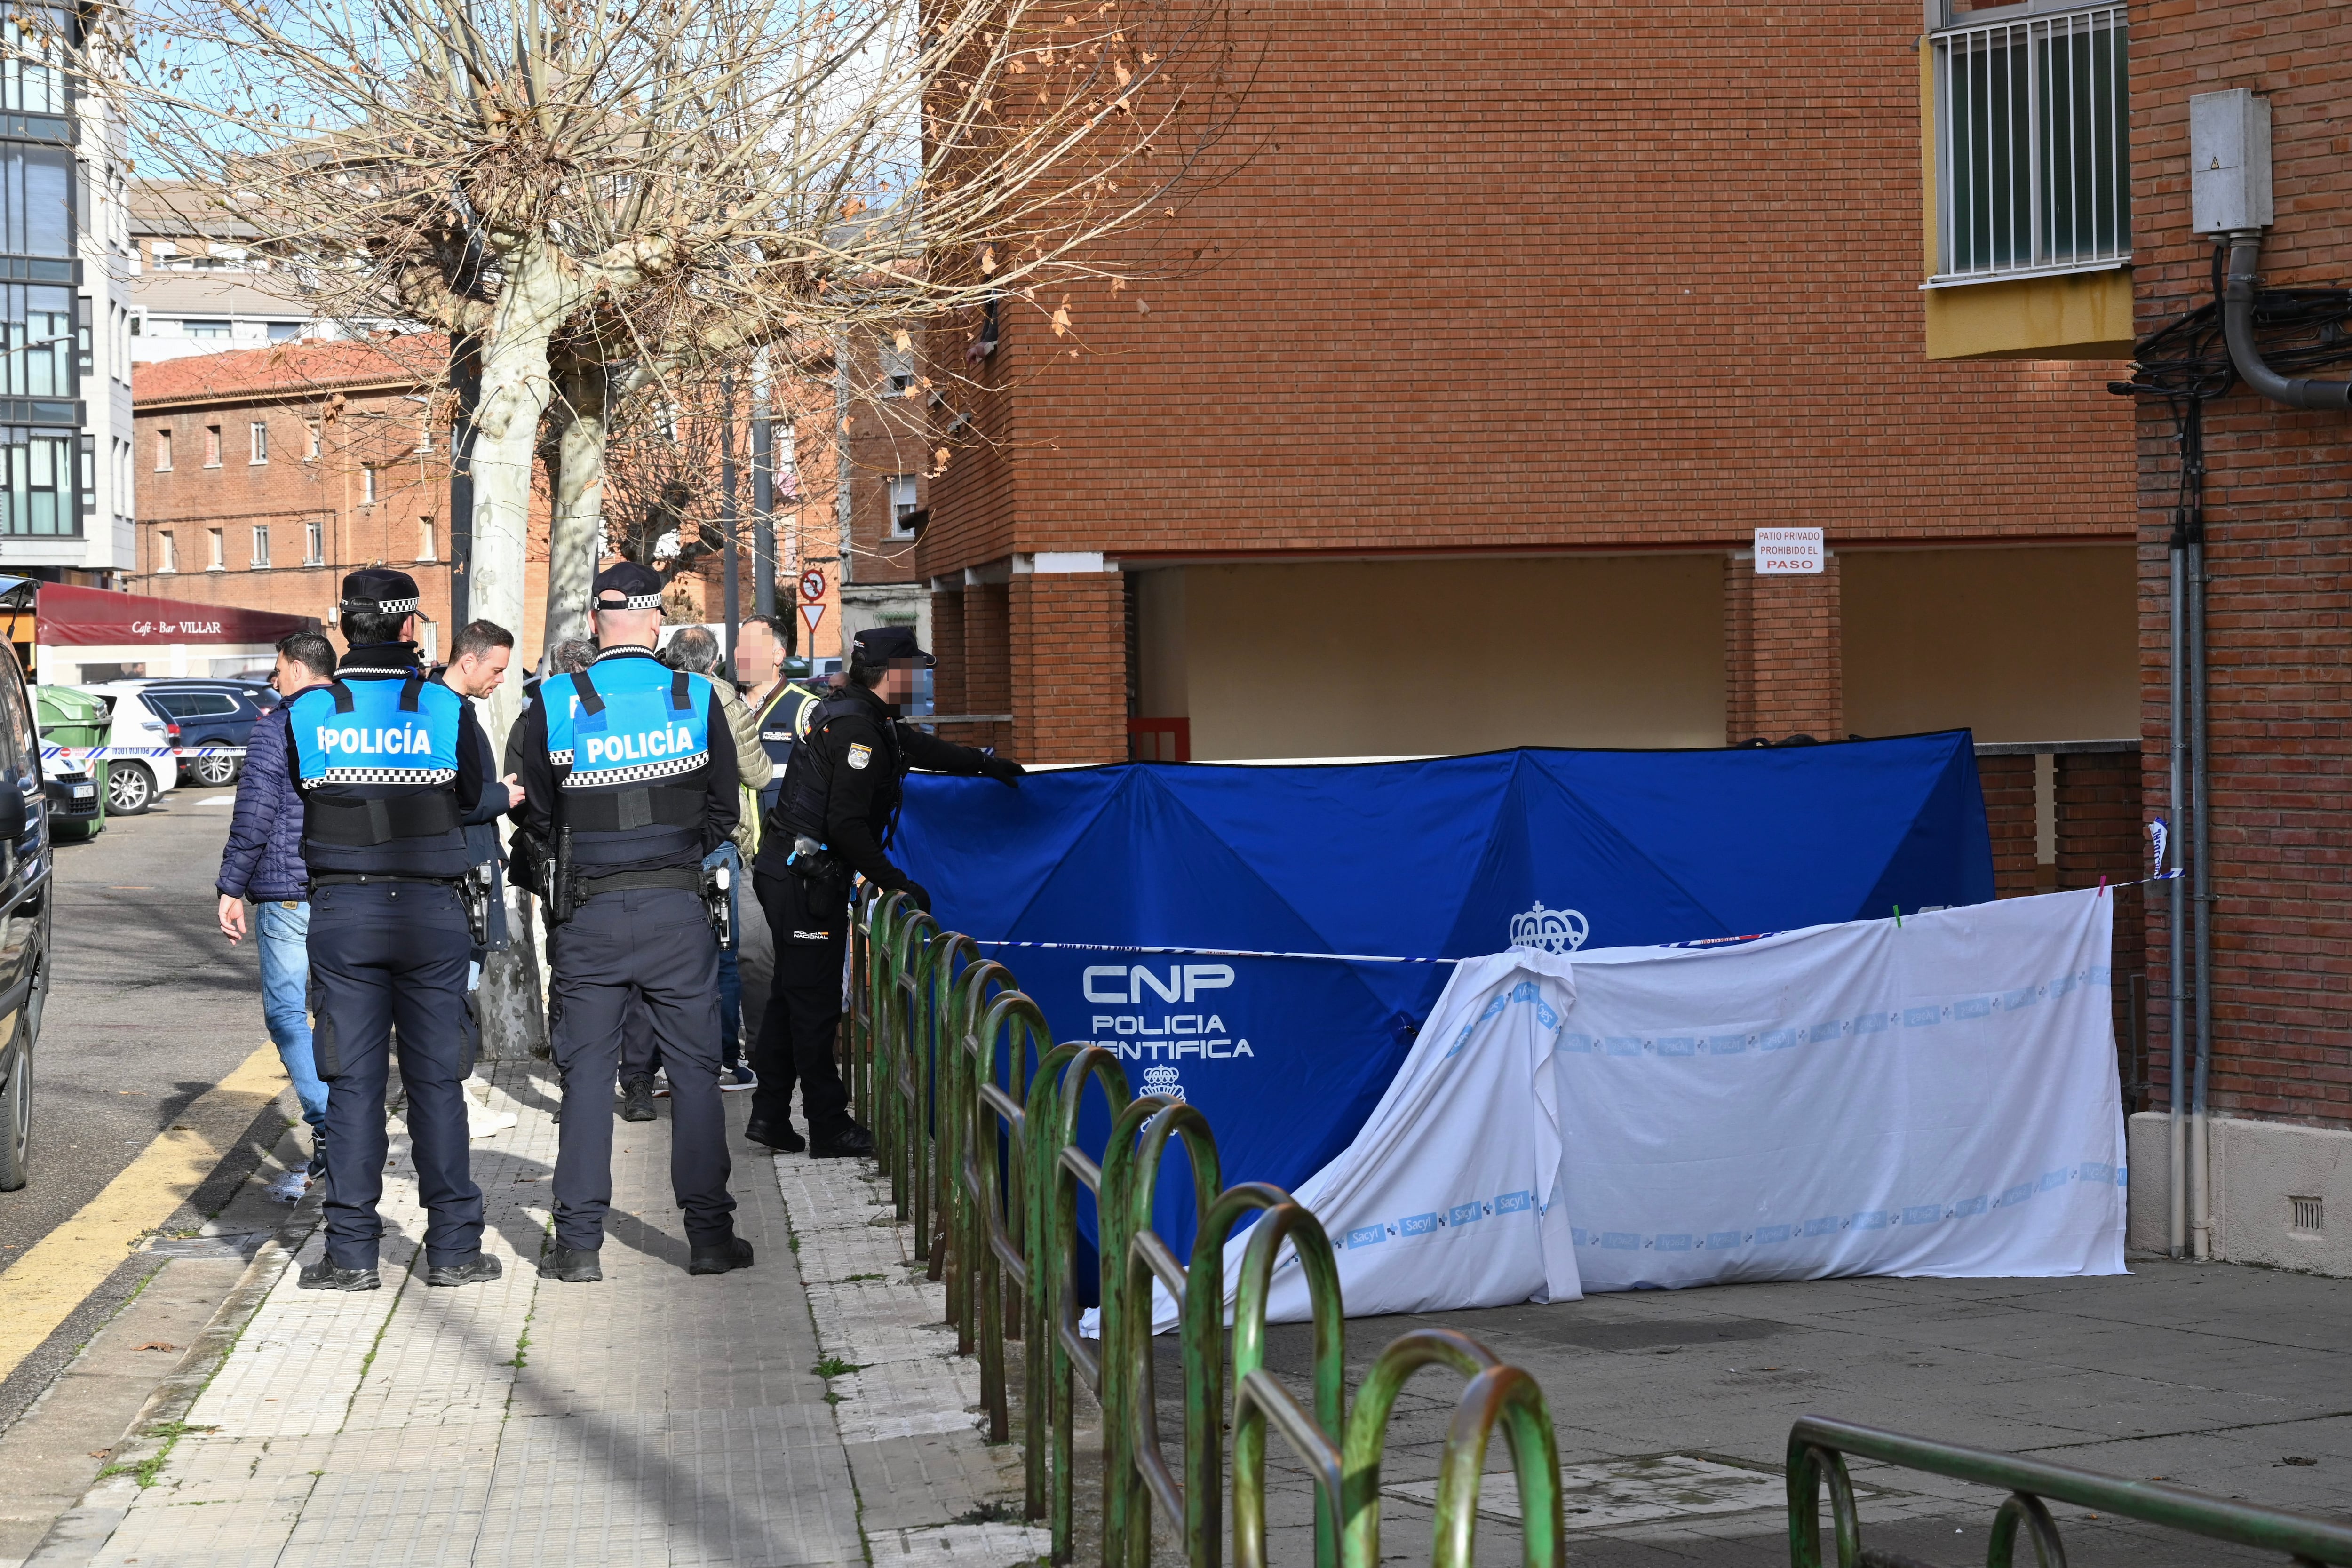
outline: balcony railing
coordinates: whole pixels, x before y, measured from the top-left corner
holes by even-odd
[[[1932,36],[1937,178],[1938,285],[2111,267],[2130,256],[2126,9],[2120,5],[1945,28]]]

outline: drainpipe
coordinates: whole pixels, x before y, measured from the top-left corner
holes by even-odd
[[[2184,881],[2179,878],[2183,858],[2181,805],[2184,801],[2189,742],[2183,710],[2185,645],[2183,629],[2187,511],[2176,511],[2169,550],[2169,724],[2170,748],[2168,803],[2172,818],[2169,857],[2173,879],[2169,880],[2168,965],[2170,1047],[2168,1145],[2168,1254],[2177,1259],[2187,1255],[2188,1217],[2187,1187],[2189,1166],[2185,1118],[2188,1088],[2187,992]]]
[[[2260,229],[2239,229],[2228,234],[2228,271],[2224,297],[2224,330],[2229,354],[2236,374],[2253,392],[2284,405],[2303,409],[2352,409],[2352,382],[2335,382],[2281,376],[2262,361],[2253,340],[2253,321],[2262,235]]]
[[[2192,1256],[2200,1260],[2211,1258],[2210,1166],[2208,1156],[2208,1089],[2211,1040],[2211,897],[2210,866],[2210,801],[2208,738],[2204,534],[2201,516],[2191,516],[2186,552],[2189,719],[2191,754],[2192,847],[2196,1034],[2192,1090],[2189,1169],[2193,1197],[2190,1222]]]

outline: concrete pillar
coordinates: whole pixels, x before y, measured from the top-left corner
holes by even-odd
[[[1724,589],[1727,671],[1726,740],[1734,745],[1759,736],[1776,742],[1796,733],[1825,742],[1845,739],[1839,562],[1832,554],[1822,574],[1803,576],[1758,575],[1752,559],[1736,556],[1726,559]]]

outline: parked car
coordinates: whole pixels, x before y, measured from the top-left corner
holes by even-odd
[[[184,748],[245,747],[254,724],[276,703],[277,694],[267,686],[257,688],[240,679],[178,678],[120,683],[138,689],[151,707],[180,725]],[[234,784],[242,772],[242,759],[231,756],[182,758],[180,772],[184,779],[214,788]]]
[[[52,929],[49,901],[52,868],[49,815],[43,801],[39,742],[28,685],[12,648],[0,643],[0,1192],[26,1186],[32,1137],[33,1063],[47,986]],[[0,579],[0,606],[29,616],[36,585],[28,580]]]
[[[50,810],[53,841],[79,841],[94,836],[104,827],[105,783],[109,764],[103,760],[43,757],[44,792]],[[75,688],[41,684],[32,689],[37,726],[42,748],[61,747],[81,750],[104,745],[110,722],[108,702]]]
[[[133,684],[79,688],[110,702],[110,718],[104,743],[109,748],[144,750],[180,746],[182,731],[177,721],[152,708]],[[157,796],[176,787],[180,772],[169,753],[159,756],[110,758],[106,783],[107,810],[121,816],[138,816],[152,808]]]

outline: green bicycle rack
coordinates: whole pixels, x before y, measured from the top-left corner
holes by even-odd
[[[1253,1182],[1225,1188],[1209,1121],[1188,1103],[1131,1093],[1114,1051],[1053,1042],[1045,1016],[1005,968],[894,894],[867,894],[852,934],[847,1077],[856,1114],[873,1129],[898,1216],[910,1223],[931,1278],[943,1281],[960,1352],[978,1354],[991,1439],[1012,1436],[1006,1343],[1023,1342],[1026,1517],[1050,1521],[1054,1562],[1073,1559],[1076,1381],[1083,1377],[1103,1411],[1103,1568],[1148,1568],[1153,1509],[1181,1532],[1192,1568],[1222,1568],[1228,1533],[1234,1568],[1265,1568],[1266,1433],[1277,1432],[1316,1479],[1316,1568],[1379,1568],[1381,1461],[1390,1412],[1404,1384],[1422,1368],[1442,1365],[1465,1378],[1440,1462],[1433,1562],[1437,1568],[1469,1568],[1487,1443],[1499,1426],[1509,1447],[1521,1501],[1526,1568],[1558,1568],[1563,1559],[1559,1468],[1550,1413],[1534,1379],[1461,1333],[1426,1329],[1402,1335],[1375,1359],[1349,1408],[1343,1376],[1342,1306],[1335,1257],[1320,1224],[1280,1188]],[[1265,1371],[1267,1305],[1273,1271],[1286,1243],[1307,1279],[1316,1341],[1311,1409]],[[1161,1445],[1151,1350],[1155,1285],[1178,1303],[1184,1388],[1183,1453],[1175,1466]],[[1201,1224],[1188,1260],[1149,1226],[1162,1156],[1172,1142],[1186,1152]],[[1101,1242],[1099,1351],[1080,1336],[1076,1269],[1079,1185],[1095,1194]],[[1226,1436],[1225,1244],[1236,1226],[1259,1215],[1240,1266],[1231,1327],[1230,1443]],[[1098,1089],[1115,1121],[1100,1166],[1075,1144],[1078,1116],[1090,1088]]]
[[[2352,1565],[2352,1527],[2155,1483],[2127,1480],[2074,1468],[1937,1442],[1810,1415],[1794,1424],[1789,1437],[1786,1468],[1791,1568],[1823,1568],[1820,1534],[1820,1498],[1825,1487],[1831,1499],[1836,1568],[1922,1568],[1898,1554],[1864,1549],[1845,1458],[1853,1456],[1994,1488],[2009,1493],[1993,1519],[1987,1568],[2011,1568],[2020,1531],[2031,1541],[2039,1568],[2066,1568],[2063,1544],[2045,1499],[2095,1509],[2105,1515],[2133,1520],[2286,1556],[2300,1564]]]

